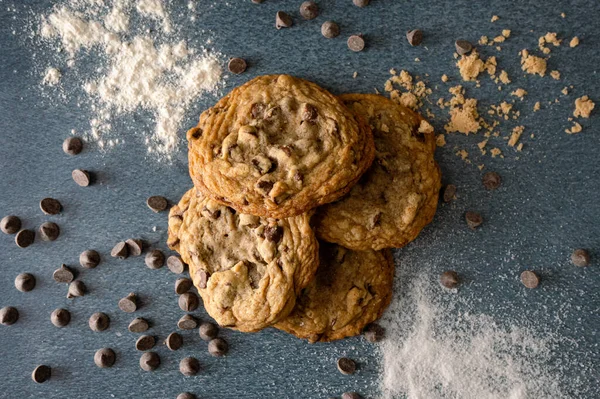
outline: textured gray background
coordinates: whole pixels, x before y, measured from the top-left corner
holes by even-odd
[[[599,317],[600,178],[598,108],[579,135],[565,135],[574,98],[586,94],[600,103],[600,83],[596,71],[600,61],[600,3],[587,1],[504,2],[373,0],[369,8],[359,9],[348,0],[319,0],[323,13],[314,21],[300,21],[297,11],[300,1],[270,1],[258,6],[247,0],[232,0],[228,2],[199,1],[196,23],[186,19],[186,1],[169,2],[182,35],[192,43],[204,37],[198,30],[211,30],[215,48],[230,56],[244,56],[251,66],[246,74],[228,79],[225,91],[261,73],[289,73],[313,80],[336,93],[381,89],[391,67],[430,76],[431,86],[439,88],[431,99],[448,94],[438,78],[445,72],[455,83],[459,76],[452,56],[454,39],[460,37],[475,41],[483,34],[493,37],[503,29],[512,29],[512,36],[497,56],[514,83],[507,89],[526,88],[530,95],[515,107],[528,111],[515,124],[526,125],[525,148],[519,159],[509,150],[505,159],[478,158],[475,138],[452,134],[446,147],[436,152],[445,180],[459,186],[459,201],[440,207],[435,219],[412,246],[397,252],[399,278],[426,266],[433,277],[446,268],[458,269],[468,281],[460,292],[481,299],[471,307],[507,319],[518,313],[541,326],[575,339],[585,370],[566,366],[565,381],[577,379],[585,394],[570,393],[580,397],[598,397]],[[16,247],[12,236],[0,235],[0,306],[12,305],[20,309],[20,321],[11,327],[0,326],[0,398],[95,398],[174,398],[180,391],[191,390],[201,398],[325,398],[352,389],[377,398],[378,355],[375,347],[358,338],[330,344],[310,345],[278,331],[268,330],[251,335],[222,331],[232,348],[225,359],[212,359],[195,332],[184,332],[185,346],[177,353],[158,346],[163,365],[154,373],[140,371],[134,336],[125,328],[133,316],[119,312],[116,301],[132,290],[138,293],[144,306],[135,314],[152,320],[151,333],[163,340],[181,315],[172,287],[175,277],[165,268],[155,271],[146,268],[141,257],[116,262],[108,254],[115,241],[140,236],[157,248],[165,249],[167,214],[153,214],[144,204],[149,195],[163,195],[175,202],[190,187],[184,145],[171,166],[147,159],[138,130],[151,130],[144,114],[115,124],[129,135],[125,144],[103,155],[90,145],[77,158],[63,155],[60,145],[72,128],[84,132],[88,125],[88,109],[76,107],[77,94],[59,102],[39,88],[40,74],[50,56],[35,48],[27,37],[34,14],[49,9],[49,1],[0,1],[0,215],[17,214],[28,228],[37,228],[45,219],[58,222],[62,236],[53,243],[38,241],[26,250]],[[579,36],[583,41],[577,49],[553,48],[548,68],[561,70],[561,81],[522,75],[516,54],[523,48],[535,49],[538,36],[554,30],[562,37]],[[66,300],[66,287],[56,284],[50,275],[62,262],[75,267],[91,291],[86,297]],[[497,170],[505,180],[500,190],[489,194],[479,184],[482,172],[454,156],[455,146],[468,149],[475,164],[484,162],[487,170]],[[481,99],[482,108],[508,97],[508,89],[500,94],[486,76],[480,89],[465,83],[469,94]],[[540,270],[544,279],[541,289],[525,293],[516,276],[525,268]],[[594,266],[581,270],[568,264],[569,252],[576,247],[590,248],[595,260]],[[178,371],[178,359],[190,354],[199,358],[205,370],[197,377],[185,378]],[[107,346],[115,349],[118,360],[112,369],[100,370],[92,363],[94,350]],[[103,263],[92,271],[78,267],[78,253],[90,247],[102,252]],[[480,210],[487,221],[477,234],[466,230],[461,217],[466,209]],[[102,310],[111,316],[111,328],[104,333],[92,333],[87,326],[88,316]],[[73,168],[88,168],[99,177],[93,187],[79,188],[69,175]],[[48,217],[39,212],[38,201],[47,195],[59,199],[65,208],[61,215]],[[21,294],[12,285],[16,274],[26,271],[37,276],[35,291]],[[359,361],[360,371],[352,377],[338,374],[334,361],[343,354]],[[60,330],[48,321],[51,310],[64,306],[72,312],[72,324]],[[42,362],[53,367],[53,379],[44,385],[33,384],[29,376],[34,367]],[[289,10],[297,23],[291,30],[275,31],[273,24],[276,10]],[[365,35],[368,49],[355,55],[346,49],[346,36],[360,31]],[[329,41],[320,36],[320,24],[329,18],[340,22],[342,36]],[[425,30],[425,39],[422,47],[410,48],[403,33],[414,26]],[[216,99],[209,96],[191,106],[184,126],[193,126],[198,114]],[[560,97],[561,104],[530,113],[534,100],[546,102]],[[437,116],[436,128],[442,128],[447,114],[432,107]],[[571,95],[564,97],[559,92],[565,85],[575,85]],[[494,25],[489,22],[493,13],[502,16]],[[485,48],[484,55],[497,53],[491,48]],[[502,127],[506,135],[511,122]],[[207,317],[201,309],[195,314]]]

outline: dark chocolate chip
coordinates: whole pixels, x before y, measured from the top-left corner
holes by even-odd
[[[137,298],[135,294],[134,293],[130,293],[125,297],[119,300],[118,305],[119,308],[124,312],[128,313],[132,313],[136,311],[137,309]]]
[[[15,237],[15,242],[19,247],[24,248],[28,247],[29,246],[34,243],[35,237],[35,232],[31,230],[25,229],[18,232]]]
[[[62,205],[61,204],[58,200],[51,198],[45,198],[40,201],[40,208],[44,214],[49,215],[55,215],[60,213],[62,209]]]
[[[467,225],[470,229],[474,230],[480,226],[483,222],[483,219],[481,215],[475,212],[469,211],[465,213],[465,218]]]
[[[313,1],[305,1],[301,4],[300,9],[300,15],[306,20],[311,20],[317,17],[319,13],[319,8],[317,4]]]
[[[231,58],[228,64],[228,68],[231,73],[236,74],[240,74],[246,71],[247,67],[247,64],[245,60],[241,58]]]
[[[123,241],[121,241],[116,244],[111,251],[111,256],[117,258],[122,259],[126,259],[128,256],[128,248],[127,244]]]
[[[353,3],[354,5],[362,8],[367,6],[368,5],[369,5],[370,0],[353,0]]]
[[[60,268],[54,271],[53,276],[54,280],[59,283],[69,283],[73,281],[74,277],[74,273],[64,264],[62,264]]]
[[[198,323],[196,319],[192,316],[188,314],[186,314],[180,318],[177,324],[178,328],[182,329],[183,330],[191,330],[197,327]]]
[[[100,255],[97,251],[93,250],[85,250],[80,254],[79,261],[82,267],[87,268],[89,269],[94,268],[100,263]]]
[[[144,245],[143,241],[140,239],[128,239],[124,242],[127,246],[129,256],[137,256],[141,255],[142,251],[143,251]]]
[[[535,288],[539,285],[539,281],[540,281],[539,277],[535,272],[530,270],[526,270],[521,273],[520,277],[522,284],[526,287],[531,289]]]
[[[9,216],[4,217],[0,222],[0,229],[3,233],[8,234],[14,234],[18,232],[21,228],[21,220],[16,216],[9,215]]]
[[[459,276],[456,271],[449,270],[451,271],[446,271],[441,274],[440,279],[440,284],[444,287],[450,289],[456,288],[460,282]]]
[[[291,27],[293,23],[292,19],[289,14],[286,13],[282,11],[278,11],[276,15],[276,25],[275,25],[278,30],[282,28],[287,28]]]
[[[274,183],[271,182],[266,180],[262,180],[257,183],[257,187],[262,190],[266,194],[268,194],[271,190],[274,184]]]
[[[353,35],[349,37],[347,41],[347,45],[350,50],[355,52],[359,52],[363,50],[365,46],[365,42],[363,36],[361,35]]]
[[[158,213],[167,209],[168,205],[168,203],[167,199],[161,196],[152,196],[147,199],[147,205],[150,209],[156,213]]]
[[[265,109],[266,108],[265,104],[261,103],[253,103],[251,107],[251,114],[254,119],[261,118],[263,118]]]
[[[406,37],[411,46],[417,46],[421,44],[423,39],[423,35],[422,31],[418,29],[414,29],[407,32]]]
[[[19,291],[24,292],[28,292],[34,289],[36,282],[35,278],[32,274],[28,273],[20,273],[15,279],[15,286]]]
[[[180,371],[183,375],[188,376],[193,376],[197,374],[200,370],[200,365],[199,361],[195,358],[191,357],[186,357],[180,361],[179,368]]]
[[[580,267],[584,267],[589,266],[590,262],[590,255],[588,251],[584,249],[578,249],[574,250],[571,256],[571,260],[574,265]]]
[[[202,340],[206,341],[210,341],[217,337],[218,333],[218,327],[214,324],[210,322],[203,322],[200,324],[199,331],[199,335]]]
[[[70,313],[67,309],[59,308],[54,310],[51,314],[51,318],[50,318],[53,325],[57,327],[64,327],[70,323],[71,317]]]
[[[217,357],[221,357],[226,355],[229,349],[228,343],[223,339],[221,338],[215,338],[208,342],[208,351],[212,356]]]
[[[31,376],[34,382],[39,383],[43,383],[47,381],[51,378],[51,369],[49,366],[45,365],[41,365],[36,367],[33,371]]]
[[[153,269],[157,269],[161,268],[164,264],[165,262],[165,258],[163,252],[157,249],[154,249],[146,254],[145,259],[145,263],[148,268]]]
[[[82,187],[86,187],[90,185],[90,174],[87,170],[76,169],[72,171],[72,178],[75,182],[77,184]]]
[[[135,333],[139,333],[147,331],[149,327],[149,325],[148,321],[142,318],[134,318],[136,319],[132,320],[128,326],[128,330],[131,332]]]
[[[303,181],[303,176],[300,172],[296,172],[294,175],[294,180],[301,182]]]
[[[98,312],[91,315],[88,323],[91,330],[96,332],[100,332],[105,330],[109,327],[110,323],[110,319],[106,314],[101,312]]]
[[[178,300],[179,307],[184,311],[189,312],[193,311],[197,309],[199,305],[199,300],[198,296],[194,293],[190,292],[185,293],[181,294]]]
[[[469,41],[460,39],[461,40],[456,40],[455,45],[456,52],[460,55],[463,55],[469,53],[473,48],[473,46]]]
[[[277,225],[273,226],[269,226],[265,227],[264,231],[265,237],[268,241],[271,241],[277,243],[282,239],[283,235],[283,228]]]
[[[263,3],[264,0],[252,0],[252,3],[259,4]],[[178,399],[180,399],[179,396]]]
[[[115,362],[116,358],[115,352],[109,348],[103,348],[96,351],[94,357],[94,362],[98,367],[103,368],[108,368],[113,366]]]
[[[55,241],[60,234],[60,230],[59,226],[55,223],[51,222],[45,222],[39,227],[39,232],[40,236],[43,241]]]
[[[483,175],[482,179],[482,183],[487,190],[494,190],[498,188],[501,184],[501,178],[499,174],[495,172],[488,172]]]
[[[344,357],[337,359],[337,367],[340,372],[345,375],[350,375],[355,373],[356,369],[356,363],[351,359]]]
[[[169,349],[173,351],[180,349],[183,344],[183,339],[180,334],[179,334],[175,332],[170,334],[169,334],[165,341],[165,343],[168,348]]]
[[[363,399],[362,396],[355,392],[346,392],[342,394],[341,399]]]
[[[371,323],[365,327],[363,333],[366,340],[372,343],[380,342],[385,336],[385,329],[377,323]]]
[[[327,21],[322,24],[321,28],[321,32],[324,37],[329,38],[334,38],[340,35],[340,29],[338,24],[333,21]]]
[[[65,139],[62,145],[63,150],[66,154],[71,155],[76,155],[80,153],[81,153],[83,146],[82,140],[78,137],[71,136],[66,139]]]
[[[198,288],[202,289],[206,288],[208,280],[209,276],[210,277],[209,273],[204,270],[200,269],[196,274],[197,274],[199,279],[198,282]]]
[[[443,195],[443,201],[447,203],[448,203],[454,200],[456,193],[457,189],[455,185],[451,184],[449,184],[445,186],[445,187]]]
[[[137,340],[135,346],[138,351],[147,351],[151,349],[155,346],[155,339],[153,336],[147,335],[141,335]]]
[[[176,255],[172,255],[167,258],[167,266],[170,271],[176,274],[180,274],[184,272],[186,268],[186,264],[185,264],[180,256]]]
[[[155,352],[144,352],[140,358],[140,366],[143,370],[148,371],[153,371],[157,369],[159,367],[160,363],[160,359],[159,355]]]
[[[68,289],[67,298],[71,299],[72,298],[84,296],[87,291],[87,288],[84,283],[80,280],[75,280],[70,283]]]
[[[303,121],[313,122],[317,119],[318,115],[318,112],[316,107],[310,104],[304,104],[301,117]]]
[[[176,399],[197,399],[197,397],[193,394],[189,392],[183,392],[178,395]],[[262,3],[262,0],[252,0],[253,3]]]
[[[192,280],[188,278],[182,277],[184,278],[178,278],[175,283],[175,292],[179,295],[189,291],[192,288],[193,284]]]
[[[16,308],[11,306],[7,306],[0,309],[0,324],[8,326],[13,324],[17,322],[19,315],[18,311]]]

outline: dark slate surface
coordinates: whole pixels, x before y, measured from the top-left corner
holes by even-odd
[[[460,37],[475,41],[482,35],[497,36],[502,29],[512,29],[512,36],[498,55],[500,68],[507,70],[513,82],[501,94],[486,76],[477,90],[471,82],[464,85],[483,107],[509,97],[508,92],[523,86],[530,94],[515,106],[524,114],[517,122],[503,125],[504,136],[514,124],[526,125],[525,148],[519,157],[502,144],[505,159],[479,158],[475,144],[481,139],[454,134],[437,154],[445,181],[459,186],[459,201],[441,206],[434,221],[411,246],[397,252],[399,279],[425,266],[433,277],[449,266],[460,271],[468,281],[461,293],[485,300],[474,303],[471,310],[495,313],[502,321],[518,314],[581,343],[577,354],[587,366],[585,374],[567,366],[565,381],[580,375],[586,394],[578,397],[598,397],[598,359],[600,211],[597,110],[579,135],[564,134],[575,98],[585,94],[600,102],[600,85],[596,69],[600,62],[600,3],[586,1],[504,2],[373,0],[369,8],[359,9],[348,0],[320,0],[322,14],[314,21],[300,21],[297,10],[300,1],[270,1],[257,6],[248,0],[200,1],[195,23],[185,19],[186,1],[169,2],[182,35],[193,43],[204,37],[199,29],[211,30],[214,46],[228,56],[244,56],[251,66],[246,74],[227,79],[226,90],[255,76],[267,73],[290,73],[316,81],[336,93],[381,89],[391,67],[430,77],[430,86],[439,88],[431,98],[449,95],[439,79],[444,72],[456,83],[459,76],[452,56],[454,39]],[[224,360],[209,357],[196,332],[184,332],[185,346],[177,353],[158,346],[163,365],[154,373],[140,371],[134,336],[125,329],[133,316],[118,311],[117,300],[133,290],[139,294],[143,306],[136,314],[152,321],[151,333],[163,341],[181,315],[173,289],[175,277],[165,268],[153,271],[145,267],[141,257],[118,262],[108,255],[115,241],[141,236],[155,248],[165,249],[167,214],[153,214],[144,203],[149,195],[163,195],[174,202],[190,187],[184,144],[172,165],[147,160],[141,140],[132,131],[150,128],[141,115],[120,121],[132,126],[125,144],[103,155],[90,145],[79,157],[67,157],[60,148],[71,129],[86,131],[89,110],[76,107],[76,94],[61,102],[39,89],[40,75],[49,57],[27,38],[33,15],[48,9],[50,1],[0,1],[0,214],[20,215],[26,228],[35,228],[48,219],[61,225],[61,237],[52,243],[38,241],[28,249],[17,248],[10,236],[0,235],[0,306],[15,305],[22,316],[12,327],[0,326],[0,398],[175,398],[180,391],[190,390],[207,399],[236,398],[326,398],[351,389],[377,398],[378,356],[375,347],[358,338],[335,343],[311,345],[272,329],[252,335],[222,331],[232,350]],[[554,30],[562,37],[578,36],[583,40],[576,50],[563,46],[553,50],[548,68],[561,70],[561,81],[523,75],[518,64],[518,50],[536,47],[538,36]],[[89,295],[73,300],[65,299],[66,287],[56,284],[50,275],[62,262],[74,267],[89,287]],[[491,194],[480,186],[481,171],[454,156],[456,146],[469,150],[474,163],[499,172],[504,180],[502,188]],[[535,292],[524,292],[516,276],[526,267],[542,271],[543,286]],[[590,248],[595,261],[592,267],[579,270],[568,263],[569,252],[576,247]],[[190,354],[199,358],[204,368],[199,377],[185,378],[178,371],[178,360]],[[96,348],[114,347],[118,360],[112,369],[99,370],[92,361]],[[78,267],[78,253],[91,247],[102,253],[103,263],[93,271]],[[477,234],[466,230],[461,217],[466,209],[480,210],[487,221]],[[87,326],[87,318],[96,310],[108,313],[112,325],[107,332],[92,333]],[[87,189],[76,186],[69,176],[73,168],[87,168],[96,174],[97,182]],[[343,354],[357,360],[361,366],[356,376],[343,376],[335,369],[335,359]],[[37,204],[46,195],[60,199],[65,209],[59,216],[43,216]],[[14,288],[14,276],[27,270],[37,276],[35,291],[23,294]],[[58,306],[72,311],[72,324],[60,330],[51,325],[49,315]],[[34,366],[44,363],[53,367],[52,381],[39,386],[29,379]],[[280,8],[293,14],[296,26],[283,32],[274,30],[274,13]],[[340,22],[342,36],[328,41],[320,36],[320,24],[328,18]],[[347,51],[345,37],[360,31],[366,36],[367,50],[358,54]],[[425,30],[423,47],[410,48],[403,33],[414,26]],[[198,114],[216,99],[207,96],[191,106],[184,126],[193,126]],[[444,125],[447,114],[434,108],[437,129]],[[532,114],[533,101],[543,101],[543,110]],[[575,86],[567,98],[559,93],[565,85]],[[493,25],[489,20],[494,13],[502,18]],[[491,48],[483,49],[485,56],[497,53]],[[205,320],[206,314],[200,310],[194,313]],[[560,105],[546,105],[558,97]]]

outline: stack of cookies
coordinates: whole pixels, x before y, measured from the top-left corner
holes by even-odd
[[[359,334],[365,326],[379,318],[391,300],[394,264],[389,248],[403,246],[414,239],[432,219],[436,209],[440,184],[440,171],[434,160],[435,141],[432,127],[420,115],[379,95],[350,94],[336,97],[314,83],[286,75],[269,75],[256,78],[235,89],[201,115],[199,124],[187,133],[189,144],[189,169],[194,185],[170,211],[168,245],[179,253],[189,266],[190,274],[209,314],[222,326],[246,332],[253,332],[272,326],[313,342],[334,340]]]

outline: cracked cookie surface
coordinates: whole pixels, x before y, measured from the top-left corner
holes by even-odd
[[[315,277],[297,298],[296,306],[290,315],[273,326],[310,342],[326,342],[360,334],[366,325],[378,319],[389,304],[392,296],[394,265],[391,251],[387,249],[380,251],[353,251],[335,244],[321,243],[320,250],[320,265]]]
[[[313,83],[287,75],[267,75],[258,77],[233,90],[213,107],[202,113],[198,126],[188,131],[190,174],[194,183],[204,194],[241,212],[264,217],[285,218],[303,213],[315,207],[335,200],[347,193],[372,162],[375,153],[373,138],[368,126],[362,118],[349,111],[338,98]]]
[[[432,220],[436,210],[441,182],[440,170],[434,159],[435,143],[433,127],[418,114],[380,95],[364,94],[347,94],[339,97],[353,112],[362,116],[370,126],[375,140],[376,152],[374,163],[348,194],[338,201],[319,208],[314,218],[317,237],[326,241],[333,242],[355,250],[378,249],[403,246],[415,239],[421,230]]]
[[[203,195],[194,188],[186,192],[178,204],[171,209],[169,216],[169,237],[167,243],[171,249],[176,250],[189,266],[190,275],[203,300],[205,309],[220,325],[246,332],[257,331],[272,324],[289,313],[294,306],[297,294],[312,280],[318,266],[318,243],[309,225],[310,213],[286,219],[269,219],[240,213]]]

